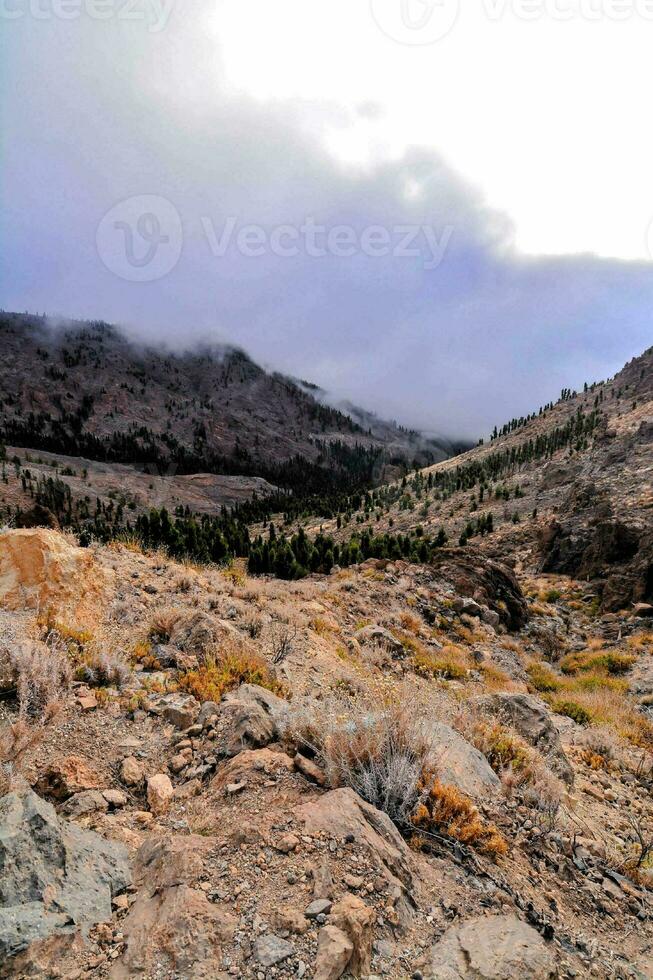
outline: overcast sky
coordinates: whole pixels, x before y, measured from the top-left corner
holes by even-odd
[[[2,261],[0,304],[3,308],[109,320],[176,347],[211,338],[241,345],[263,364],[303,377],[401,422],[454,436],[474,437],[555,397],[561,387],[605,377],[653,342],[653,181],[653,130],[650,113],[653,0],[481,0],[462,9],[452,0],[0,0]]]

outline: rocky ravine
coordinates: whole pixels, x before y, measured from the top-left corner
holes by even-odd
[[[653,837],[651,720],[653,635],[644,611],[602,615],[582,602],[584,584],[560,575],[526,576],[471,550],[447,549],[436,568],[382,560],[293,583],[246,577],[241,569],[192,568],[121,545],[83,549],[58,532],[35,529],[0,533],[0,745],[9,766],[0,791],[0,968],[4,976],[191,978],[341,977],[444,978],[648,977],[652,975],[651,863],[644,850]],[[383,811],[366,800],[390,780],[367,762],[392,759],[386,719],[393,720],[395,744],[411,745],[432,781],[415,822],[400,814],[401,798],[386,796]],[[410,775],[403,771],[398,783],[408,792]]]

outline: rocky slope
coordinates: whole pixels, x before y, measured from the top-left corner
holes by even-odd
[[[564,392],[561,400],[526,419],[513,420],[496,438],[461,455],[420,471],[406,480],[379,488],[368,496],[363,507],[326,520],[318,516],[300,523],[314,531],[318,526],[341,542],[355,532],[435,535],[443,529],[451,545],[470,540],[486,554],[520,564],[531,571],[560,572],[588,581],[587,591],[597,596],[604,610],[614,612],[638,602],[653,602],[653,347],[607,382],[588,386],[584,392]],[[491,517],[490,534],[483,524]],[[293,532],[297,522],[285,529]]]
[[[10,766],[0,790],[0,945],[5,976],[191,978],[341,977],[446,978],[649,977],[653,943],[651,843],[653,839],[653,722],[647,714],[653,691],[653,635],[643,609],[606,615],[584,602],[586,584],[563,574],[515,572],[473,547],[446,549],[436,567],[380,560],[291,583],[248,576],[238,563],[227,569],[182,565],[123,543],[79,549],[72,537],[39,528],[0,533],[0,748]]]

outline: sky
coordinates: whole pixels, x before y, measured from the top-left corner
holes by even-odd
[[[183,349],[208,340],[237,343],[261,363],[319,384],[331,393],[428,432],[471,439],[556,397],[560,389],[607,377],[653,342],[653,129],[650,118],[653,0],[474,0],[321,0],[0,0],[1,236],[0,306],[4,309],[108,320],[149,341]]]

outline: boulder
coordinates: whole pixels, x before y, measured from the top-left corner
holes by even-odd
[[[429,756],[429,765],[442,783],[453,785],[472,798],[482,799],[490,795],[496,795],[500,788],[500,780],[481,752],[468,742],[454,729],[444,723],[436,722],[430,726],[429,733],[434,743]]]
[[[97,812],[107,812],[109,804],[103,793],[97,790],[89,790],[74,795],[68,799],[62,808],[61,812],[66,816],[75,818],[88,815]]]
[[[132,756],[128,756],[121,762],[120,777],[124,784],[128,786],[138,787],[143,783],[145,776],[145,769],[143,763],[139,760]]]
[[[39,795],[53,798],[57,800],[65,800],[74,795],[89,790],[95,790],[103,787],[104,781],[95,769],[82,757],[75,755],[71,755],[55,759],[38,779],[34,788]]]
[[[418,885],[410,849],[388,816],[364,801],[351,789],[343,788],[331,791],[308,803],[301,805],[295,810],[295,814],[309,835],[325,834],[333,838],[345,838],[350,836],[366,849],[383,876],[395,887],[397,895],[403,895],[408,904],[413,904]]]
[[[352,894],[347,894],[334,905],[330,913],[329,924],[338,928],[347,935],[352,944],[352,953],[347,964],[347,970],[355,977],[369,974],[371,970],[371,965],[373,934],[373,926],[376,914],[373,908],[368,907],[362,899]]]
[[[254,960],[262,966],[266,967],[270,967],[282,962],[292,955],[294,951],[293,947],[288,941],[271,933],[259,937],[254,941],[253,948],[253,954]]]
[[[174,790],[170,778],[165,774],[157,774],[147,778],[147,797],[151,812],[158,816],[162,815],[166,813],[174,796]]]
[[[262,687],[250,684],[243,684],[236,690],[225,694],[220,705],[219,720],[222,737],[222,753],[231,757],[246,749],[263,748],[278,738],[280,733],[279,727],[287,715],[288,707],[287,702]]]
[[[235,641],[241,642],[241,635],[237,628],[227,622],[200,610],[181,614],[172,627],[170,633],[170,642],[183,652],[196,655],[200,661],[208,654],[213,652],[226,641],[233,643]]]
[[[499,617],[501,624],[510,631],[520,630],[527,622],[529,613],[527,603],[515,575],[507,566],[491,560],[468,545],[464,548],[439,548],[433,555],[432,564],[439,580],[443,579],[451,584],[460,597],[473,599],[479,609],[484,606],[496,613]]]
[[[82,614],[88,612],[97,618],[97,604],[106,581],[106,573],[99,568],[92,551],[72,545],[70,538],[54,530],[40,528],[12,529],[0,532],[0,607],[11,610],[32,609],[46,610],[50,607]]]
[[[555,959],[553,951],[536,931],[513,915],[497,915],[472,919],[457,926],[452,926],[439,941],[433,946],[420,966],[424,980],[514,980],[547,980],[554,975]]]
[[[149,709],[162,716],[165,721],[182,731],[187,729],[193,725],[198,717],[200,710],[200,703],[191,694],[175,693],[161,696],[154,701],[153,707]]]
[[[95,833],[58,818],[53,806],[30,790],[6,794],[0,802],[0,960],[22,953],[34,942],[56,934],[66,934],[111,919],[111,899],[130,884],[131,876],[127,850],[121,845],[107,841]]]
[[[354,635],[353,639],[362,646],[379,645],[385,648],[391,653],[399,656],[403,655],[404,650],[401,642],[386,629],[377,625],[368,625],[358,630]]]
[[[112,968],[111,975],[114,980],[125,980],[138,975],[155,976],[168,975],[210,978],[222,975],[222,946],[233,938],[238,921],[225,909],[209,901],[205,893],[197,886],[213,843],[202,837],[190,835],[170,838],[150,838],[141,846],[136,857],[134,875],[137,892],[129,913],[121,924],[127,947]]]
[[[318,936],[318,946],[314,977],[314,980],[338,980],[345,971],[353,953],[353,944],[348,936],[341,929],[329,924],[321,929]]]
[[[515,729],[523,738],[546,758],[554,772],[570,786],[574,781],[574,771],[563,749],[559,734],[553,722],[549,710],[543,701],[535,696],[521,693],[500,693],[478,698],[474,701],[482,710],[492,713]]]

